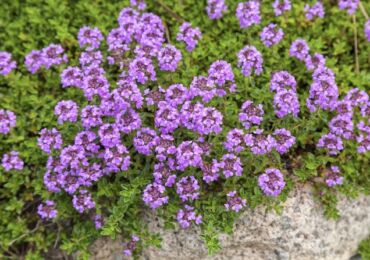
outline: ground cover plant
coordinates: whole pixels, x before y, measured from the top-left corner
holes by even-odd
[[[353,198],[361,192],[368,193],[370,185],[369,158],[370,143],[369,62],[370,23],[366,10],[370,10],[370,4],[358,1],[209,1],[79,1],[5,1],[0,8],[0,92],[0,134],[2,165],[0,172],[0,253],[5,258],[40,259],[52,248],[58,248],[69,254],[77,252],[80,258],[88,258],[88,246],[99,237],[123,238],[122,252],[126,255],[137,255],[144,246],[160,246],[161,238],[147,231],[143,214],[151,210],[165,221],[166,227],[198,225],[202,230],[202,237],[211,254],[220,249],[216,238],[220,232],[231,233],[234,221],[244,209],[261,205],[278,213],[283,210],[282,203],[293,188],[308,183],[313,186],[324,213],[331,218],[340,218],[335,206],[339,193]]]

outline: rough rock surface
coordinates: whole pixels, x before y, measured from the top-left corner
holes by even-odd
[[[286,259],[309,259],[348,260],[356,252],[359,242],[370,234],[370,197],[361,196],[354,200],[342,198],[338,206],[341,216],[340,220],[336,221],[326,219],[319,203],[315,202],[309,188],[300,188],[290,194],[289,198],[284,204],[283,214],[279,216],[272,212],[266,213],[263,207],[245,212],[235,224],[235,229],[233,235],[220,235],[222,250],[212,257],[207,256],[206,248],[199,237],[200,231],[196,228],[186,230],[164,231],[161,227],[161,222],[154,220],[150,221],[150,227],[152,231],[160,233],[163,238],[162,249],[150,248],[143,252],[142,259],[174,259],[178,260],[207,259],[261,259],[265,260]],[[95,259],[123,259],[121,243],[107,240],[99,240],[91,247]]]

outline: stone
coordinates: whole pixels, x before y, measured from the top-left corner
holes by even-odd
[[[370,198],[362,195],[352,200],[340,196],[338,208],[342,217],[337,221],[327,219],[323,214],[323,210],[320,204],[314,200],[311,190],[308,186],[302,186],[291,192],[284,205],[282,215],[278,215],[273,212],[266,212],[264,206],[253,210],[246,210],[235,224],[233,235],[220,234],[220,241],[222,248],[219,252],[212,256],[207,256],[207,251],[200,237],[200,230],[197,226],[186,230],[178,229],[170,231],[163,229],[163,224],[152,215],[149,219],[150,230],[161,235],[163,239],[162,248],[147,248],[142,254],[142,258],[152,260],[163,259],[190,260],[194,259],[235,260],[250,259],[277,260],[300,259],[347,260],[356,254],[356,250],[361,240],[365,239],[370,233]],[[94,255],[92,259],[105,259],[114,260],[123,259],[121,242],[104,239],[100,239],[91,247],[91,251]]]

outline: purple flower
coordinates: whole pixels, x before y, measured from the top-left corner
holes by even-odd
[[[157,133],[153,130],[149,128],[143,128],[137,132],[136,136],[133,141],[134,146],[137,151],[142,154],[146,155],[150,155],[152,152],[158,141]]]
[[[48,191],[53,192],[60,192],[60,185],[59,174],[51,170],[47,170],[43,178],[44,184]]]
[[[155,73],[154,67],[151,60],[147,58],[143,57],[136,57],[129,65],[129,75],[133,77],[133,79],[138,81],[139,83],[144,84],[148,81],[155,81],[156,79],[156,71]]]
[[[91,51],[86,51],[81,53],[80,55],[79,62],[82,67],[87,67],[91,66],[98,67],[103,61],[103,56],[101,52],[99,51],[93,51],[89,50]]]
[[[260,35],[261,40],[264,44],[265,46],[270,47],[279,43],[283,38],[284,34],[282,29],[277,27],[277,25],[273,23],[270,23],[268,26],[264,27]]]
[[[251,76],[251,75],[253,71],[253,68],[256,75],[260,75],[262,72],[263,59],[261,53],[253,46],[246,45],[237,55],[238,59],[238,67],[242,70],[242,74],[247,77]]]
[[[274,97],[274,105],[275,113],[277,117],[282,118],[289,114],[291,114],[295,117],[297,117],[300,110],[300,106],[297,94],[296,91],[283,89],[277,92]]]
[[[368,20],[367,21],[364,26],[364,33],[366,38],[369,43],[370,41],[370,19]]]
[[[130,3],[131,7],[135,7],[139,10],[144,10],[146,8],[146,4],[144,0],[130,0]]]
[[[253,154],[257,155],[261,155],[269,153],[272,149],[276,147],[276,142],[274,138],[270,135],[264,135],[262,129],[258,129],[254,131],[252,132],[254,133],[246,134],[244,138],[244,139],[246,146],[250,147]]]
[[[198,167],[202,164],[202,159],[201,154],[202,156],[203,151],[198,145],[198,144],[192,141],[184,141],[177,147],[176,156],[176,161],[178,166],[178,170],[184,171],[187,167]]]
[[[118,18],[118,22],[120,26],[121,27],[126,29],[124,30],[128,30],[130,25],[136,25],[138,22],[139,16],[139,12],[130,7],[126,7],[121,10]]]
[[[219,134],[222,130],[222,123],[223,117],[221,113],[213,107],[206,107],[200,111],[198,115],[198,119],[196,121],[195,130],[202,135],[208,135],[212,133]]]
[[[154,44],[159,43],[163,43],[164,39],[163,34],[164,36],[165,29],[164,25],[160,17],[152,13],[143,13],[140,18],[140,22],[136,25],[136,29],[134,26],[135,34],[135,38],[138,42],[142,44],[141,38],[143,37],[148,39],[148,41],[151,37],[150,35],[144,36],[144,34],[152,34],[149,32],[156,32],[151,36],[155,37],[151,39],[153,40],[155,39],[159,41],[153,42]]]
[[[178,181],[176,185],[176,191],[177,193],[180,197],[183,202],[190,200],[193,200],[198,199],[200,186],[199,186],[198,182],[194,176],[185,176]]]
[[[92,127],[100,126],[103,122],[102,120],[102,116],[101,109],[98,107],[93,105],[89,105],[82,109],[81,114],[81,120],[82,124],[85,129],[89,129]]]
[[[192,222],[193,222],[198,225],[201,224],[202,220],[202,216],[200,215],[196,215],[196,212],[194,211],[194,207],[193,207],[186,205],[185,205],[183,209],[180,209],[177,213],[177,217],[176,215],[177,220],[182,228],[186,229],[186,228],[190,227],[191,223]]]
[[[78,189],[80,187],[84,185],[85,184],[83,178],[78,176],[77,172],[75,171],[67,172],[69,171],[64,171],[63,173],[59,174],[58,175],[58,181],[60,185],[60,187],[64,189],[67,193],[71,195],[75,193]]]
[[[91,75],[93,76],[88,76],[84,78],[83,84],[83,88],[84,94],[87,99],[87,100],[92,101],[94,96],[96,95],[100,97],[101,98],[107,97],[109,93],[109,83],[107,79],[102,75]]]
[[[12,128],[14,128],[16,125],[16,116],[13,112],[8,110],[0,109],[0,133],[3,134],[8,134]]]
[[[309,47],[306,41],[302,39],[297,39],[291,44],[290,51],[290,55],[291,57],[295,57],[300,60],[303,61],[304,61],[307,56],[308,54],[309,56]]]
[[[308,4],[305,5],[304,10],[306,19],[310,21],[317,17],[323,18],[325,14],[324,8],[323,4],[319,1],[318,1],[312,6],[311,6]]]
[[[243,171],[243,170],[240,158],[236,156],[233,154],[224,154],[222,158],[220,164],[219,162],[218,167],[222,172],[226,179],[227,178],[234,176],[241,176]]]
[[[286,71],[280,71],[273,73],[271,78],[270,85],[270,91],[274,91],[278,92],[284,89],[286,89],[296,91],[297,83],[295,77],[288,72]]]
[[[330,155],[337,155],[340,151],[344,149],[342,139],[339,137],[331,133],[330,133],[323,135],[319,140],[316,147],[322,148],[327,148]]]
[[[46,200],[45,203],[43,203],[39,204],[38,208],[38,212],[39,216],[43,219],[52,219],[56,217],[58,212],[57,211],[55,207],[55,202],[51,200]]]
[[[219,176],[219,164],[215,159],[211,162],[213,163],[202,163],[201,168],[203,175],[203,180],[208,184],[217,180],[218,180]]]
[[[367,135],[361,134],[356,138],[356,140],[358,145],[357,149],[360,154],[364,153],[368,151],[370,151],[370,133],[365,134]]]
[[[245,149],[244,138],[244,134],[243,130],[239,129],[233,129],[229,131],[226,138],[226,142],[224,142],[224,146],[228,152],[233,153],[239,153]]]
[[[253,101],[248,100],[243,103],[241,110],[239,114],[239,119],[245,128],[245,129],[249,129],[252,125],[260,125],[263,120],[264,111],[263,108],[262,104],[254,105]]]
[[[166,90],[165,97],[166,102],[172,106],[175,107],[182,104],[187,100],[189,95],[188,93],[188,89],[181,84],[173,84]]]
[[[68,167],[70,167],[73,169],[78,169],[82,166],[88,166],[88,162],[86,156],[85,151],[82,146],[76,145],[70,145],[68,146],[63,148],[61,152],[60,159],[61,165],[62,165],[64,169]]]
[[[93,208],[95,207],[95,203],[92,198],[90,193],[86,190],[80,190],[78,194],[73,195],[73,200],[72,198],[73,206],[80,214],[81,214],[88,210]]]
[[[184,42],[186,45],[186,49],[189,53],[190,52],[195,48],[198,43],[198,41],[202,38],[202,34],[198,27],[194,28],[192,28],[191,24],[186,22],[184,22],[180,27],[179,31],[176,37],[177,41]]]
[[[218,19],[220,19],[223,15],[223,13],[227,11],[227,5],[225,4],[225,0],[207,0],[207,5],[206,10],[209,18],[213,20]]]
[[[260,9],[260,4],[258,1],[254,0],[252,1],[242,2],[238,4],[236,11],[236,15],[239,21],[241,29],[249,27],[254,24],[258,24],[261,22]]]
[[[46,153],[50,154],[53,149],[54,149],[58,150],[62,148],[63,140],[62,142],[62,137],[58,130],[56,128],[52,128],[51,130],[45,128],[40,131],[40,136],[38,139],[38,144],[41,149]]]
[[[143,199],[144,203],[150,207],[150,208],[155,209],[163,205],[168,203],[168,201],[169,197],[164,195],[165,191],[165,187],[160,184],[156,183],[152,183],[152,184],[147,185],[144,191],[143,195]]]
[[[126,256],[131,256],[134,250],[135,251],[136,249],[136,245],[139,240],[140,240],[138,236],[132,235],[132,237],[130,241],[124,244],[125,249],[123,250],[123,254]]]
[[[342,185],[343,183],[344,178],[341,176],[340,175],[340,171],[339,167],[335,166],[331,166],[330,168],[326,170],[325,175],[325,183],[326,183],[328,187],[333,187],[338,185]]]
[[[258,184],[260,188],[261,188],[265,195],[275,197],[277,197],[281,192],[285,186],[285,183],[284,178],[282,174],[278,169],[271,168],[267,169],[266,169],[264,173],[259,176],[258,180]]]
[[[13,169],[18,170],[22,170],[24,166],[24,162],[22,160],[19,156],[19,153],[16,151],[12,151],[9,153],[7,153],[3,155],[2,161],[2,165],[4,168],[6,172],[7,172]]]
[[[163,135],[159,136],[155,149],[156,154],[156,158],[161,162],[165,161],[168,157],[168,156],[173,155],[177,152],[177,149],[174,142],[174,137],[170,135],[165,134],[161,134]]]
[[[225,205],[227,211],[231,210],[237,212],[239,212],[242,208],[246,206],[246,200],[241,198],[239,195],[238,197],[236,191],[232,191],[228,193],[227,194],[227,202],[223,205]]]
[[[82,88],[83,84],[83,79],[82,71],[77,67],[67,67],[61,74],[61,79],[62,87],[64,88],[74,86],[80,88]]]
[[[163,185],[167,187],[172,187],[174,184],[176,180],[176,175],[173,170],[171,166],[166,163],[161,162],[154,165],[154,170],[153,175],[155,179],[155,182]]]
[[[369,120],[370,123],[370,101],[366,102],[368,103],[363,104],[360,108],[360,112],[362,117],[366,118],[366,116]]]
[[[83,149],[87,152],[93,153],[93,154],[97,153],[100,147],[99,145],[94,142],[97,140],[97,136],[94,132],[90,131],[81,131],[83,132],[79,132],[75,137],[75,145],[83,147]]]
[[[338,5],[341,10],[347,10],[348,14],[352,15],[357,9],[358,5],[360,1],[358,0],[339,0]]]
[[[361,90],[357,88],[354,88],[350,90],[345,97],[344,100],[349,101],[353,107],[359,106],[365,104],[369,101],[369,96],[366,92]]]
[[[209,70],[208,71],[208,80],[209,80],[214,83],[220,87],[224,86],[227,82],[234,82],[234,74],[232,70],[231,64],[227,62],[222,60],[219,60],[212,63]]]
[[[339,114],[347,114],[351,116],[352,116],[353,110],[351,102],[346,100],[341,100],[343,101],[337,101],[335,105],[335,111]]]
[[[203,103],[207,103],[211,101],[213,97],[217,96],[217,91],[216,87],[213,82],[209,81],[207,77],[201,76],[197,77],[194,77],[192,82],[190,86],[189,95],[193,98],[197,96],[201,97]]]
[[[61,45],[53,44],[51,44],[43,49],[42,50],[42,65],[44,65],[48,70],[51,66],[55,65],[59,65],[64,62],[68,62],[68,59],[66,55],[63,55],[64,51],[64,50]]]
[[[116,144],[115,146],[111,147],[105,149],[101,156],[103,157],[105,163],[105,167],[104,172],[108,174],[114,172],[112,173],[116,173],[122,171],[127,171],[131,163],[130,158],[131,157],[127,154],[129,153],[127,149],[124,145],[120,144]]]
[[[102,169],[101,165],[97,163],[93,163],[92,165],[81,167],[81,168],[77,170],[77,173],[80,178],[81,184],[88,187],[92,186],[94,182],[98,181],[104,174],[102,170]]]
[[[176,71],[178,64],[181,60],[182,59],[182,55],[180,51],[174,46],[169,44],[161,48],[157,56],[158,60],[158,64],[161,70],[164,71]]]
[[[78,41],[81,48],[87,46],[87,50],[92,50],[97,49],[101,46],[100,45],[101,42],[104,38],[101,32],[98,28],[91,28],[87,26],[83,26],[79,31],[78,36]]]
[[[9,53],[4,51],[0,51],[0,75],[8,75],[11,71],[17,67],[17,66],[16,62],[12,60],[12,55]]]
[[[98,132],[100,139],[100,141],[103,146],[108,148],[116,146],[116,145],[121,143],[121,139],[120,132],[116,125],[112,124],[105,124],[100,127]]]
[[[275,149],[281,154],[283,154],[289,151],[290,148],[295,144],[296,140],[296,138],[292,135],[290,131],[283,128],[284,129],[276,129],[273,134],[273,136],[275,140]]]
[[[180,123],[179,115],[180,117],[180,115],[178,110],[166,102],[162,101],[158,103],[158,110],[156,111],[155,118],[155,125],[158,129],[159,127],[160,132],[166,134],[171,133],[176,129],[177,129]]]
[[[96,214],[93,218],[95,227],[98,231],[99,230],[103,227],[104,223],[102,215],[98,214]]]
[[[140,128],[142,124],[140,116],[135,110],[131,108],[128,108],[117,114],[115,118],[116,122],[115,126],[122,132],[126,134],[131,133],[131,132]]]
[[[305,59],[305,61],[306,67],[308,71],[313,71],[319,68],[320,67],[325,67],[326,61],[325,57],[322,54],[316,53],[313,55],[307,55]]]
[[[279,16],[283,14],[285,12],[291,10],[291,4],[290,0],[275,0],[272,5],[274,9],[275,16]]]
[[[38,50],[33,50],[28,54],[26,55],[25,60],[25,64],[27,68],[30,73],[34,74],[40,69],[43,64],[43,59],[42,52]]]
[[[352,137],[353,133],[353,125],[352,118],[349,114],[345,114],[343,115],[339,115],[333,118],[329,123],[329,127],[331,132],[336,135],[340,136],[346,139],[350,139]]]
[[[164,95],[166,91],[162,88],[159,85],[158,89],[156,89],[152,90],[148,88],[144,90],[144,95],[146,104],[149,106],[157,105],[159,102],[164,100]]]
[[[186,128],[190,130],[196,131],[198,126],[200,115],[204,109],[204,105],[199,102],[193,103],[190,101],[186,101],[188,102],[185,102],[181,109],[180,118],[181,124]]]
[[[55,114],[58,118],[58,122],[59,124],[63,124],[65,122],[77,122],[78,112],[78,108],[77,104],[73,101],[69,100],[65,101],[60,101],[55,107],[54,112]]]

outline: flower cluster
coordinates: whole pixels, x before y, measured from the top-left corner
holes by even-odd
[[[289,151],[290,148],[295,144],[296,140],[296,139],[291,133],[289,130],[283,128],[281,129],[276,129],[273,134],[273,136],[275,140],[275,149],[281,154],[283,154]]]
[[[302,39],[297,39],[291,44],[290,51],[290,55],[291,57],[295,57],[303,62],[305,59],[309,54],[309,47],[306,41]]]
[[[51,130],[43,128],[40,132],[40,136],[38,139],[38,144],[41,149],[46,153],[50,154],[54,149],[57,150],[61,149],[63,144],[62,137],[58,130],[55,128],[49,129]]]
[[[242,28],[246,28],[251,26],[254,24],[258,24],[261,22],[260,9],[260,2],[256,0],[250,0],[252,1],[243,2],[239,3],[236,10],[236,15],[239,20],[240,26]]]
[[[359,4],[360,0],[339,0],[338,5],[341,10],[345,10],[351,15],[356,11]]]
[[[7,153],[3,155],[2,162],[2,166],[4,167],[5,171],[9,171],[13,169],[18,170],[22,170],[24,166],[24,163],[21,158],[20,160],[19,153],[16,151],[12,151],[9,153]]]
[[[227,5],[225,4],[225,0],[207,0],[207,5],[206,10],[208,15],[210,19],[214,20],[216,19],[220,19],[223,15],[223,13],[227,11]]]
[[[227,194],[227,202],[224,204],[226,208],[227,211],[231,210],[237,212],[239,212],[242,208],[246,206],[246,200],[237,195],[236,191],[232,191],[228,193]]]
[[[259,176],[258,180],[258,184],[261,189],[264,193],[265,195],[275,197],[279,195],[285,186],[285,183],[284,178],[282,174],[278,169],[270,168],[264,172],[264,173]]]
[[[55,107],[54,113],[58,118],[58,122],[59,124],[63,124],[65,122],[75,122],[77,121],[78,113],[78,107],[76,103],[70,100],[66,101],[60,101]]]
[[[96,49],[98,49],[100,45],[102,40],[104,39],[102,34],[98,28],[91,28],[87,26],[83,26],[79,31],[78,36],[78,41],[81,48],[86,47],[87,47],[86,50],[89,51]]]
[[[265,46],[270,47],[279,43],[283,38],[284,34],[282,29],[278,28],[278,27],[276,24],[272,23],[265,27],[264,27],[260,35],[261,40],[264,44]]]
[[[38,72],[41,68],[42,67],[46,67],[44,68],[49,69],[54,65],[59,65],[64,62],[68,62],[68,59],[66,54],[64,54],[64,50],[61,45],[55,44],[50,44],[50,45],[46,47],[41,50],[34,50],[29,53],[26,57],[25,60],[25,64],[30,73],[34,74],[34,73]]]
[[[199,195],[199,191],[200,187],[197,180],[194,176],[187,176],[182,178],[177,182],[176,187],[176,191],[177,193],[180,197],[183,202],[187,201],[192,200],[198,199]]]
[[[40,204],[38,207],[38,213],[41,218],[46,220],[47,219],[52,219],[56,217],[58,212],[57,211],[55,207],[55,202],[50,200],[46,200],[45,203]]]
[[[167,46],[161,48],[159,52],[157,57],[159,66],[162,71],[175,71],[177,68],[178,64],[181,60],[182,59],[182,55],[181,53],[175,46],[171,45],[165,45]]]
[[[246,100],[243,104],[241,108],[241,112],[239,114],[239,119],[242,123],[245,128],[245,129],[249,129],[252,125],[260,125],[263,120],[264,111],[263,108],[262,104],[255,105],[251,100]]]
[[[291,4],[290,0],[275,0],[272,5],[274,10],[275,16],[279,16],[283,14],[284,12],[292,10],[291,9]]]
[[[132,253],[136,250],[137,244],[140,240],[140,238],[134,235],[132,235],[131,240],[128,242],[124,244],[124,248],[123,253],[125,256],[132,256]]]
[[[243,75],[247,77],[251,76],[253,70],[256,75],[260,75],[262,72],[263,59],[261,53],[253,46],[246,45],[237,55],[238,59],[238,66],[242,71]]]
[[[344,177],[340,176],[340,170],[338,166],[331,166],[330,168],[326,170],[325,175],[325,182],[329,188],[334,186],[341,185],[343,184]]]
[[[2,51],[0,51],[0,75],[8,75],[11,71],[17,67],[17,66],[16,62],[12,60],[12,57],[10,53]]]
[[[323,18],[325,14],[324,8],[323,4],[319,1],[312,6],[311,6],[308,4],[305,5],[304,10],[306,19],[310,21],[317,17]]]
[[[190,23],[184,22],[180,27],[179,31],[176,38],[179,41],[181,41],[185,43],[186,45],[186,50],[190,52],[195,48],[198,42],[202,37],[201,30],[200,32],[199,28],[193,28]]]
[[[326,61],[325,57],[322,54],[316,53],[313,55],[307,55],[305,61],[306,67],[308,71],[313,71],[319,68],[320,67],[325,67]]]
[[[263,129],[258,129],[250,133],[246,134],[244,138],[244,139],[246,146],[250,147],[252,153],[256,155],[261,155],[266,154],[270,152],[275,148],[276,144],[275,139],[270,135],[265,135]]]
[[[3,134],[8,134],[12,128],[14,128],[16,125],[16,116],[13,112],[8,110],[0,109],[0,133]]]
[[[191,223],[193,222],[198,225],[202,222],[202,217],[201,215],[197,215],[195,211],[194,212],[194,207],[187,205],[185,205],[184,208],[180,209],[177,213],[177,217],[176,215],[177,220],[182,228],[185,228],[183,229],[190,227]]]
[[[288,72],[286,71],[277,71],[279,72],[274,72],[271,77],[270,84],[270,91],[274,91],[278,92],[285,89],[287,90],[291,90],[296,91],[297,85],[297,83],[295,77]]]
[[[144,191],[143,196],[143,200],[150,208],[154,209],[158,208],[158,207],[168,203],[168,201],[169,197],[164,195],[165,191],[165,187],[158,183],[152,183],[147,186]]]

